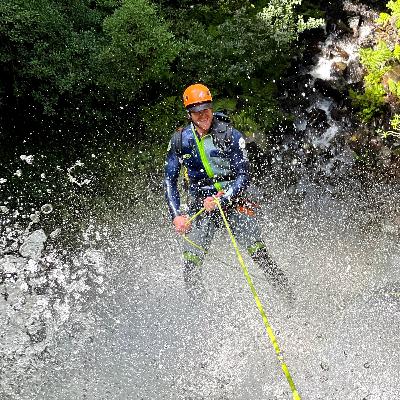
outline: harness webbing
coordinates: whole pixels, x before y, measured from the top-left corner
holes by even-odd
[[[192,122],[191,127],[196,143],[200,156],[202,163],[207,174],[209,178],[214,179],[215,175],[210,164],[205,151],[204,146],[203,140],[199,140],[193,124],[193,123]],[[214,182],[214,187],[220,192],[223,188],[220,182]]]

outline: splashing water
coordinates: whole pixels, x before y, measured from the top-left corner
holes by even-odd
[[[0,273],[0,397],[5,400],[134,399],[291,399],[290,391],[265,332],[262,321],[225,232],[219,232],[205,261],[203,275],[206,293],[203,300],[193,301],[188,295],[183,281],[179,238],[174,235],[160,192],[154,186],[141,194],[144,204],[135,204],[136,213],[127,212],[118,218],[113,215],[114,204],[109,205],[109,216],[102,223],[82,220],[82,243],[74,250],[57,247],[55,240],[66,227],[60,225],[50,233],[33,229],[40,218],[55,211],[50,203],[43,204],[39,211],[32,212],[28,227],[7,225],[16,211],[6,203],[0,205],[0,221],[5,227],[1,244]],[[273,288],[264,275],[245,257],[258,292],[298,389],[304,399],[390,400],[396,398],[400,387],[393,377],[398,376],[400,306],[399,187],[387,185],[364,185],[358,180],[321,185],[304,175],[290,186],[271,175],[261,186],[266,198],[259,216],[269,252],[291,279],[297,300],[291,305]],[[311,140],[315,147],[327,149],[342,126],[334,124],[329,115],[331,104],[317,96],[318,107],[326,112],[330,127]],[[91,176],[82,173],[84,164],[79,161],[66,170],[69,181],[80,188],[91,184]],[[311,75],[327,79],[327,60],[322,58]],[[324,164],[328,176],[336,159],[347,162],[347,153],[342,152]],[[21,160],[27,163],[35,161],[24,156]],[[0,178],[0,184],[7,184],[7,178]],[[306,131],[306,123],[298,127]]]
[[[263,398],[290,399],[290,392],[265,332],[262,322],[225,232],[219,232],[204,265],[203,275],[206,294],[203,301],[193,302],[185,291],[181,270],[180,247],[171,229],[158,195],[153,193],[151,209],[128,220],[113,221],[113,235],[108,237],[103,249],[85,252],[69,265],[62,265],[53,254],[50,261],[56,264],[50,275],[50,281],[64,288],[64,297],[55,301],[48,294],[36,296],[34,308],[37,317],[47,318],[52,326],[41,346],[47,349],[39,359],[35,358],[23,383],[12,387],[13,375],[26,370],[22,363],[16,363],[2,381],[3,389],[8,381],[9,397],[21,399],[106,399],[137,398],[193,399],[208,398],[240,399]],[[348,186],[326,189],[303,181],[302,191],[292,194],[276,190],[268,182],[262,187],[270,196],[260,217],[269,251],[291,278],[297,299],[292,306],[273,289],[261,272],[245,258],[297,386],[303,398],[376,399],[393,399],[399,388],[391,377],[399,372],[398,362],[392,355],[399,351],[397,338],[400,304],[398,279],[400,255],[398,232],[385,227],[395,225],[399,188],[377,186],[367,189],[354,182]],[[212,254],[223,255],[224,265],[213,259]]]

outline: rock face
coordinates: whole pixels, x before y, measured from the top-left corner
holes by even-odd
[[[331,74],[335,74],[339,76],[343,76],[344,75],[347,68],[347,63],[343,61],[337,61],[339,62],[334,62],[331,67]]]
[[[316,128],[322,128],[327,127],[329,126],[327,122],[327,115],[325,111],[321,109],[317,108],[313,108],[306,114],[307,116],[307,121],[308,119],[307,125]]]
[[[23,271],[29,261],[24,258],[11,255],[5,255],[4,257],[0,259],[0,278],[5,279],[5,278],[9,278],[13,276],[18,274],[18,272]]]
[[[44,244],[47,239],[45,232],[41,229],[32,232],[28,237],[25,238],[24,242],[20,248],[19,251],[22,257],[29,258],[34,260],[38,260],[41,256],[41,254],[44,248]]]
[[[353,59],[348,63],[347,68],[345,75],[346,80],[350,83],[358,83],[362,81],[364,76],[366,72],[360,63],[359,57],[357,57]]]
[[[105,257],[103,252],[90,249],[66,256],[54,250],[50,245],[46,247],[47,237],[43,229],[38,229],[28,234],[22,229],[14,231],[8,228],[8,240],[17,245],[11,246],[4,242],[0,262],[0,397],[16,399],[19,381],[32,366],[38,368],[41,359],[55,344],[61,332],[69,335],[77,321],[88,334],[91,328],[88,318],[82,316],[81,308],[90,295],[91,299],[97,293],[102,293],[105,274]]]
[[[396,64],[387,72],[383,75],[382,79],[382,83],[386,90],[390,90],[390,81],[393,81],[393,83],[398,84],[400,80],[400,64]]]
[[[357,150],[349,145],[349,139],[356,130],[360,119],[352,106],[350,91],[360,89],[366,72],[360,63],[359,49],[370,40],[371,35],[374,31],[374,20],[377,16],[362,4],[345,0],[341,2],[331,2],[325,5],[327,14],[325,32],[319,31],[319,37],[305,35],[303,44],[313,50],[304,52],[305,56],[289,75],[286,80],[282,80],[281,105],[287,113],[294,116],[295,133],[285,131],[285,138],[280,145],[276,164],[294,179],[300,179],[304,171],[314,170],[316,179],[336,178],[341,174],[346,173],[355,160],[354,153]],[[394,68],[390,76],[392,82],[400,81],[400,72]],[[291,162],[292,158],[296,159],[296,169]],[[353,157],[342,157],[343,154],[353,155]],[[334,3],[337,10],[331,10]]]

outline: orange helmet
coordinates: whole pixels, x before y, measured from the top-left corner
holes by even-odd
[[[193,84],[185,89],[183,96],[183,101],[185,108],[189,111],[200,111],[208,108],[212,108],[212,98],[210,90],[206,86],[202,84]]]

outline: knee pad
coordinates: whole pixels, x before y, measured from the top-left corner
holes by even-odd
[[[254,259],[259,258],[261,254],[266,252],[266,247],[264,243],[262,242],[255,242],[255,243],[247,248],[248,254]]]
[[[195,266],[199,266],[202,264],[203,260],[201,257],[196,254],[189,251],[185,251],[183,254],[183,259],[184,257],[185,264],[191,264]]]

